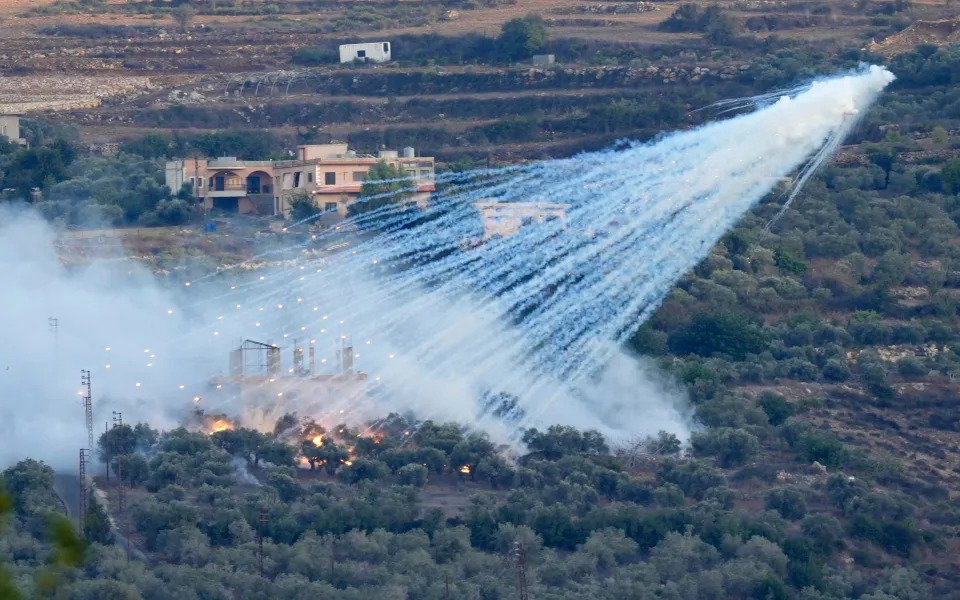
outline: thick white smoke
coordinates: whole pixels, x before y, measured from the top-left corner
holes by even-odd
[[[172,423],[171,404],[160,403],[139,391],[138,382],[145,391],[176,375],[171,371],[146,367],[169,349],[170,332],[184,327],[179,315],[167,315],[174,303],[153,280],[152,276],[131,262],[94,264],[71,272],[62,266],[51,228],[35,213],[20,209],[0,209],[0,330],[3,343],[0,347],[0,464],[30,456],[60,467],[77,464],[79,448],[88,446],[81,392],[81,369],[92,370],[95,407],[94,423],[97,436],[118,409],[128,419],[138,419],[164,425]],[[154,340],[165,347],[140,346],[144,340]],[[56,329],[47,321],[56,318]]]
[[[419,418],[454,419],[488,431],[497,440],[513,439],[518,428],[559,423],[598,428],[614,441],[664,429],[686,438],[692,425],[682,394],[646,364],[620,354],[619,346],[655,309],[677,279],[702,259],[719,238],[782,178],[805,164],[819,165],[893,77],[887,70],[872,66],[854,74],[821,81],[750,114],[663,138],[660,142],[499,170],[446,176],[448,187],[425,212],[384,208],[355,220],[359,226],[375,218],[385,231],[320,258],[305,252],[297,261],[245,276],[213,275],[170,292],[128,262],[67,271],[58,263],[52,231],[34,216],[0,214],[0,313],[5,343],[0,352],[0,463],[31,455],[62,467],[75,464],[78,447],[87,446],[79,389],[80,368],[93,371],[97,431],[115,410],[122,410],[126,420],[171,426],[200,395],[200,405],[243,415],[247,423],[264,425],[287,410],[314,416],[328,423],[378,417],[389,411],[411,411]],[[287,371],[295,347],[315,346],[319,371],[335,371],[334,347],[345,337],[353,341],[357,367],[370,374],[368,400],[344,397],[332,402],[288,394],[257,407],[233,405],[229,395],[208,385],[210,377],[226,369],[227,355],[244,337],[280,345]],[[474,246],[467,242],[483,235],[474,202],[491,198],[501,202],[541,200],[569,204],[566,219],[522,228],[516,235]],[[279,380],[280,390],[297,388],[295,377]],[[48,316],[59,319],[57,335],[48,330]]]

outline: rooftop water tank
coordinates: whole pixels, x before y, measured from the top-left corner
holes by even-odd
[[[402,149],[402,156],[405,158],[414,158],[415,156],[415,149],[412,147],[407,146]]]
[[[380,150],[378,153],[378,158],[385,159],[394,158],[398,158],[398,152],[394,150]]]

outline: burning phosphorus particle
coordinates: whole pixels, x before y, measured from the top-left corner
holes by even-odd
[[[459,472],[462,474],[470,474],[470,468],[468,465],[464,465],[459,468]]]
[[[323,445],[323,437],[322,435],[318,435],[313,438],[312,437],[312,442],[315,446],[319,447]]]
[[[234,425],[225,419],[217,419],[211,423],[208,432],[211,434],[234,429]]]

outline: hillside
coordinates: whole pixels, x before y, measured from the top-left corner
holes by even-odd
[[[41,595],[49,583],[69,599],[260,598],[509,598],[889,600],[959,599],[960,380],[960,46],[953,44],[950,6],[929,2],[726,2],[681,9],[679,3],[542,0],[523,2],[201,1],[183,31],[175,25],[167,2],[14,2],[0,3],[1,104],[24,108],[30,151],[0,144],[3,199],[16,200],[38,189],[33,206],[53,222],[82,230],[63,233],[58,248],[67,264],[119,258],[144,264],[170,283],[291,244],[280,220],[219,218],[217,232],[205,232],[198,214],[162,186],[162,161],[175,156],[230,154],[252,159],[281,156],[297,143],[343,140],[360,151],[411,145],[449,170],[563,157],[728,116],[712,102],[768,92],[866,61],[884,62],[899,78],[776,223],[788,187],[781,187],[747,215],[673,291],[627,346],[681,385],[699,429],[685,447],[669,433],[620,445],[570,428],[528,432],[518,458],[462,424],[421,423],[394,415],[355,432],[344,425],[289,418],[263,433],[230,426],[212,434],[202,415],[186,429],[156,433],[148,423],[120,430],[110,454],[125,457],[127,505],[121,514],[116,476],[95,478],[101,492],[83,541],[47,531],[51,516],[63,513],[52,470],[28,460],[0,474],[12,504],[0,503],[0,598]],[[549,38],[536,51],[554,53],[559,64],[539,69],[498,38],[504,23],[532,12],[541,14]],[[396,61],[385,65],[338,65],[331,58],[338,42],[392,39]],[[134,546],[131,564],[116,539],[127,532]],[[82,228],[106,221],[120,230],[85,233]]]

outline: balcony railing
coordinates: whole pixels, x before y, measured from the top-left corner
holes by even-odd
[[[244,184],[226,184],[218,185],[215,183],[209,187],[207,191],[214,191],[247,192],[247,186]]]

